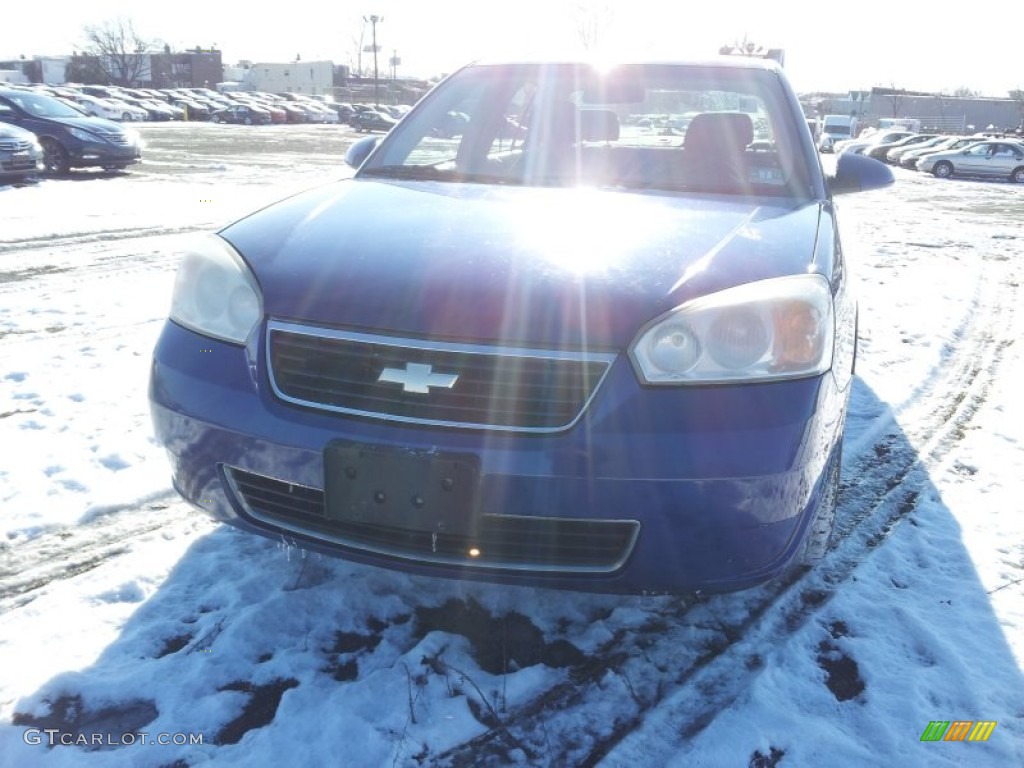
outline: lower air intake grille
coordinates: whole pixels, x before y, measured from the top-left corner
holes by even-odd
[[[225,468],[229,482],[250,518],[277,531],[295,533],[325,542],[409,560],[481,568],[544,572],[611,573],[624,564],[635,544],[640,523],[630,520],[592,520],[493,515],[480,515],[478,529],[471,535],[437,534],[382,526],[333,520],[326,517],[323,491],[232,468]]]

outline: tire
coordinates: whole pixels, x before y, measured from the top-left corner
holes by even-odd
[[[954,171],[953,165],[947,161],[940,161],[933,167],[932,171],[935,176],[939,178],[948,178],[952,176]]]
[[[815,518],[811,522],[797,562],[799,566],[812,567],[823,558],[827,551],[834,529],[841,471],[842,442],[840,437],[825,475],[824,485]]]
[[[1024,184],[1024,165],[1015,169],[1010,175],[1010,181],[1014,183]]]
[[[247,125],[252,125],[253,121],[251,117],[245,117],[244,120],[244,124]]]
[[[70,169],[70,166],[68,154],[64,147],[58,142],[51,138],[42,138],[41,142],[43,150],[44,174],[54,176],[67,174]]]

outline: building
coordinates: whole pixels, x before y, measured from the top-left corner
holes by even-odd
[[[1024,104],[1009,98],[954,96],[891,88],[875,87],[868,91],[853,91],[843,94],[818,94],[801,98],[807,117],[819,117],[825,114],[856,115],[862,128],[877,125],[880,119],[897,117],[919,120],[923,131],[966,133],[985,130],[991,126],[997,130],[1011,129],[1019,124],[1024,116]]]
[[[197,47],[188,51],[173,53],[166,49],[163,53],[150,54],[151,87],[158,88],[213,88],[224,79],[224,70],[221,51],[217,49]]]
[[[334,66],[332,61],[307,61],[297,60],[289,63],[254,63],[245,73],[243,82],[246,90],[280,93],[288,92],[311,95],[331,94],[334,83]]]

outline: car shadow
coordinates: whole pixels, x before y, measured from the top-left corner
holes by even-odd
[[[873,754],[887,754],[897,733],[911,749],[931,720],[992,720],[1000,723],[988,747],[1013,762],[1014,721],[1022,710],[1023,677],[961,535],[961,529],[890,410],[860,378],[854,382],[856,436],[848,434],[837,524],[846,533],[817,569],[779,584],[682,603],[677,599],[591,595],[418,577],[337,561],[222,526],[196,540],[154,593],[145,598],[144,584],[132,579],[91,599],[97,610],[116,600],[140,603],[95,661],[80,670],[65,670],[57,656],[52,679],[15,703],[12,725],[0,727],[0,751],[12,765],[37,764],[47,748],[43,729],[54,729],[79,745],[57,748],[131,753],[146,765],[183,766],[197,764],[244,739],[256,764],[288,753],[315,764],[351,754],[353,765],[392,765],[407,729],[418,723],[424,754],[446,749],[452,727],[469,736],[501,724],[540,695],[540,689],[602,662],[595,635],[639,637],[633,659],[639,703],[646,675],[662,697],[731,648],[738,649],[779,609],[786,611],[786,635],[755,644],[729,684],[745,690],[767,669],[781,675],[794,660],[793,645],[807,650],[821,670],[821,696],[835,698],[826,714],[801,699],[809,684],[775,703],[798,719],[817,715],[848,722],[850,732],[906,709],[872,736]],[[672,633],[692,645],[693,667],[672,673],[653,666],[656,646]],[[76,610],[65,616],[39,616],[70,644],[89,616]],[[171,734],[169,744],[143,753],[140,734]],[[865,445],[866,425],[891,422],[883,437]],[[503,686],[501,707],[487,702],[495,690],[478,680]],[[751,722],[753,744],[772,736]],[[719,713],[710,709],[700,715],[705,729]],[[632,647],[621,639],[612,643],[619,655]],[[203,745],[178,743],[201,733]],[[849,700],[860,703],[856,711],[841,708]]]

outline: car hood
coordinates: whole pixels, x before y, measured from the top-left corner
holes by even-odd
[[[35,141],[36,137],[34,133],[16,126],[0,122],[0,138],[8,139],[12,138],[22,141]]]
[[[83,129],[101,135],[124,134],[123,130],[118,124],[103,118],[83,116],[81,117],[60,117],[36,118],[37,119],[44,119],[49,122],[55,122],[70,127]]]
[[[219,233],[245,257],[261,286],[266,314],[280,319],[425,336],[520,343],[622,347],[650,320],[686,300],[746,282],[813,271],[819,218],[831,209],[818,203],[762,202],[718,196],[692,197],[665,194],[352,179],[300,194],[227,227]]]

